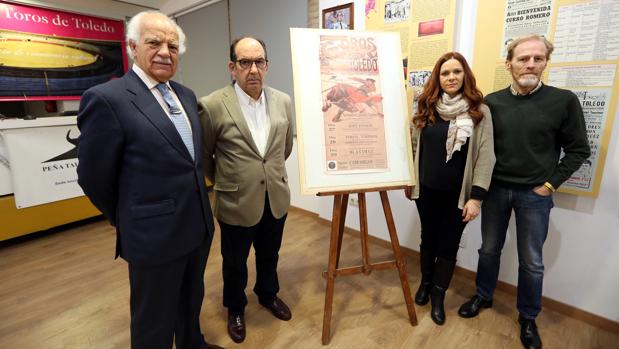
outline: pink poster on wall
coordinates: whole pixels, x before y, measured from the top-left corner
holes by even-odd
[[[85,90],[93,86],[122,76],[127,68],[127,62],[124,35],[124,21],[102,18],[8,2],[0,0],[0,100],[23,100],[78,99]]]

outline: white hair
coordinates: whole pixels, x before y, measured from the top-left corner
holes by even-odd
[[[179,43],[179,54],[183,54],[186,50],[186,37],[181,27],[173,20],[169,17],[162,13],[157,11],[143,11],[132,17],[128,23],[126,29],[126,38],[127,52],[131,52],[130,42],[137,44],[141,43],[140,42],[140,36],[141,22],[144,16],[147,15],[157,14],[167,19],[169,23],[175,26],[178,35]]]

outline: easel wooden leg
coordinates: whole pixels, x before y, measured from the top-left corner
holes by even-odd
[[[341,251],[342,242],[345,225],[345,220],[347,212],[349,194],[342,194],[342,200],[340,205],[341,209],[338,231],[338,237],[336,265],[336,270],[339,266],[339,262]]]
[[[400,279],[409,317],[410,321],[413,326],[417,326],[417,318],[413,303],[404,260],[401,254],[399,240],[396,231],[390,206],[388,196],[386,191],[380,191],[380,195],[383,208],[391,240],[391,243],[395,258],[397,268],[399,272]]]
[[[359,205],[360,236],[361,241],[362,257],[362,264],[363,262],[362,270],[365,275],[369,275],[371,271],[369,250],[368,243],[368,233],[367,212],[367,208],[366,204],[365,193],[358,193]]]
[[[328,193],[334,196],[329,252],[328,269],[322,274],[327,280],[323,318],[322,344],[327,345],[330,341],[330,327],[332,312],[335,278],[339,275],[344,276],[362,273],[368,275],[374,270],[380,270],[397,268],[398,270],[410,322],[414,326],[418,324],[410,290],[405,264],[401,252],[387,193],[383,190],[375,190],[379,191],[394,254],[395,260],[371,263],[369,250],[368,235],[367,209],[365,192],[358,192],[359,206],[359,214],[361,234],[360,234],[362,253],[362,265],[343,268],[339,268],[339,263],[348,202],[350,192]]]
[[[341,249],[341,245],[348,195],[334,195],[333,214],[331,230],[328,267],[326,275],[327,281],[323,319],[322,344],[325,345],[329,343],[330,339],[330,325],[332,310],[334,287],[334,283],[336,275],[337,264],[339,263],[339,256]],[[344,197],[346,201],[343,201]]]

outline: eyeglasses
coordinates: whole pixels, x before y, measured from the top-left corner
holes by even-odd
[[[262,70],[266,68],[268,61],[268,60],[261,58],[256,60],[244,59],[240,59],[235,61],[237,62],[242,69],[250,69],[254,63],[256,66],[256,68]]]

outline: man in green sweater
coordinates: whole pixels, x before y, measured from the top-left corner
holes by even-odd
[[[528,35],[516,39],[509,44],[505,67],[511,73],[513,81],[509,87],[488,95],[485,100],[491,111],[494,127],[496,161],[490,188],[482,207],[482,245],[479,251],[479,260],[476,280],[477,292],[471,299],[460,307],[459,315],[466,318],[477,316],[482,308],[492,307],[492,299],[499,273],[500,259],[512,210],[515,211],[519,262],[517,304],[521,329],[520,339],[525,348],[541,348],[542,343],[534,320],[541,310],[542,289],[544,268],[542,254],[544,242],[548,231],[550,210],[553,206],[552,193],[580,167],[590,154],[582,109],[578,98],[570,91],[541,84],[540,78],[553,50],[553,45],[541,35]],[[564,156],[560,158],[562,149]]]

